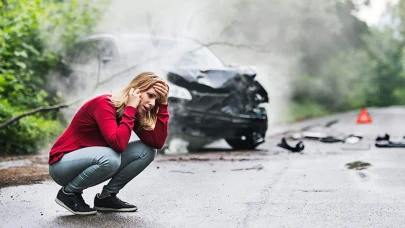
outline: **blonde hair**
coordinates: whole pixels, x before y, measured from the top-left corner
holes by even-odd
[[[128,94],[131,88],[138,89],[142,92],[149,90],[156,82],[160,78],[152,72],[142,72],[135,77],[124,89],[116,93],[112,93],[111,100],[116,108],[116,112],[119,118],[121,118],[124,111],[126,107],[126,103],[128,96]],[[156,105],[144,115],[140,116],[137,116],[137,121],[139,121],[139,124],[136,124],[136,131],[142,129],[149,130],[153,130],[155,126],[157,119],[157,114],[159,109],[158,104],[154,104]]]

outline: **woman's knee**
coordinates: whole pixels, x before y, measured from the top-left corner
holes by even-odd
[[[157,150],[153,148],[148,146],[141,141],[137,141],[129,143],[128,148],[127,148],[132,155],[135,156],[134,159],[140,159],[147,160],[151,162],[155,159],[157,152]]]
[[[114,172],[120,167],[121,162],[121,158],[119,154],[112,150],[111,151],[107,151],[98,157],[97,162],[97,163],[102,169],[107,171]]]
[[[143,152],[140,157],[142,159],[149,160],[147,161],[151,162],[155,159],[157,152],[157,150],[148,146],[144,145],[146,146],[144,150],[144,154]]]

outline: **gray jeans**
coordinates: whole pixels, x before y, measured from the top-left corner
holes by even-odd
[[[107,193],[117,193],[130,181],[145,169],[155,158],[157,150],[150,147],[139,141],[135,141],[129,143],[124,152],[120,154],[108,147],[90,147],[84,148],[65,154],[61,160],[49,166],[50,175],[57,184],[65,187],[67,191],[74,192],[81,192],[85,189],[99,184],[109,179],[112,179],[102,189]]]

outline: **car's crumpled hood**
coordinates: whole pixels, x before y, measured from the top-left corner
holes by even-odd
[[[168,70],[169,72],[168,76],[168,80],[173,83],[183,87],[189,88],[190,86],[197,90],[205,90],[205,92],[209,92],[213,89],[218,91],[218,90],[229,88],[228,84],[232,79],[246,77],[250,78],[252,81],[256,75],[256,73],[253,69],[247,68],[241,68],[225,67],[220,69],[206,69],[184,68],[177,68]]]
[[[255,80],[256,72],[249,68],[230,68],[202,70],[198,69],[176,69],[168,70],[167,78],[169,82],[184,88],[190,91],[192,98],[192,100],[188,102],[188,107],[206,111],[210,110],[212,111],[216,110],[229,113],[249,113],[261,103],[264,103],[269,101],[267,92],[260,83]]]

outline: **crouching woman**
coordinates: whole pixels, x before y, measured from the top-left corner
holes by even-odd
[[[143,72],[135,77],[123,90],[116,94],[106,94],[93,98],[82,105],[75,115],[67,128],[54,144],[50,152],[49,163],[49,171],[51,176],[56,183],[62,186],[55,199],[56,203],[75,214],[84,215],[94,214],[98,211],[137,211],[137,207],[118,198],[117,195],[122,188],[146,168],[155,158],[158,149],[162,148],[168,135],[168,87],[166,82],[151,72]],[[94,198],[94,209],[87,205],[82,196],[83,190],[108,180],[108,182]],[[133,130],[140,140],[128,143]]]

